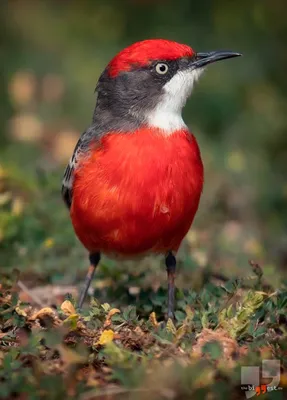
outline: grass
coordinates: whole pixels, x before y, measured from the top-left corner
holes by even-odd
[[[243,398],[240,381],[240,366],[260,365],[262,359],[280,359],[282,370],[280,387],[285,387],[287,382],[286,365],[287,334],[286,321],[287,289],[263,291],[261,274],[253,276],[256,283],[249,288],[242,288],[242,282],[230,281],[220,285],[208,282],[199,293],[192,290],[177,293],[176,321],[162,322],[166,308],[163,290],[156,293],[153,299],[153,308],[159,310],[148,315],[144,309],[145,303],[140,306],[124,306],[119,309],[107,303],[101,303],[94,297],[89,306],[80,313],[73,297],[69,294],[59,307],[34,307],[19,300],[17,284],[8,278],[3,282],[0,300],[0,322],[1,398],[57,399],[64,398],[82,399],[105,398],[113,399],[124,398],[152,398],[157,399],[208,398],[223,399],[232,393],[233,398]],[[281,390],[268,393],[268,398],[283,398]]]

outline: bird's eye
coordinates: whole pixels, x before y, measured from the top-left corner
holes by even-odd
[[[168,65],[164,63],[158,63],[155,68],[157,73],[162,75],[167,73],[169,68],[168,69]]]

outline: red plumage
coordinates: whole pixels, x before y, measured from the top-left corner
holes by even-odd
[[[186,130],[180,130],[168,135],[155,128],[144,127],[132,133],[107,133],[99,143],[91,143],[90,151],[82,156],[74,173],[73,198],[71,216],[75,232],[85,247],[91,252],[102,252],[108,254],[119,254],[123,256],[133,256],[151,251],[161,253],[177,249],[190,227],[198,207],[203,185],[203,167],[196,139]]]
[[[155,60],[174,60],[185,57],[192,57],[195,53],[189,46],[168,40],[160,39],[154,39],[152,40],[146,40],[135,43],[119,52],[110,62],[108,65],[108,70],[110,77],[115,77],[121,72],[130,70],[134,66],[144,66]]]

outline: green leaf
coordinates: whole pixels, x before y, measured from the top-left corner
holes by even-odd
[[[209,324],[208,313],[206,312],[204,312],[201,318],[201,323],[203,328],[208,328]]]
[[[171,318],[169,318],[166,324],[166,330],[174,335],[176,335],[176,328]]]
[[[109,311],[111,307],[108,303],[105,303],[100,306],[105,310],[103,311],[108,312]]]
[[[203,345],[202,350],[203,353],[208,355],[212,360],[216,360],[220,358],[222,354],[222,348],[219,342],[215,341],[210,341],[212,342],[208,342]]]

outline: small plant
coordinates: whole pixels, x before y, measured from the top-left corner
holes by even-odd
[[[240,385],[240,365],[260,365],[262,357],[279,359],[284,372],[287,365],[286,352],[286,289],[268,294],[254,289],[243,290],[231,280],[221,288],[208,283],[198,294],[193,291],[186,292],[179,302],[176,321],[159,322],[155,312],[151,313],[148,320],[140,318],[135,307],[125,307],[118,309],[94,299],[84,313],[77,312],[75,299],[69,294],[57,310],[47,307],[36,309],[20,301],[10,282],[5,285],[0,296],[0,364],[1,398],[7,399],[13,396],[20,399],[23,394],[34,399],[47,399],[63,397],[81,399],[94,394],[100,396],[106,394],[115,399],[122,393],[128,393],[130,399],[136,399],[138,395],[146,395],[157,398],[171,392],[175,398],[195,396],[216,392],[219,399],[224,399],[225,393],[238,393]],[[239,290],[241,294],[235,303],[228,304]]]

